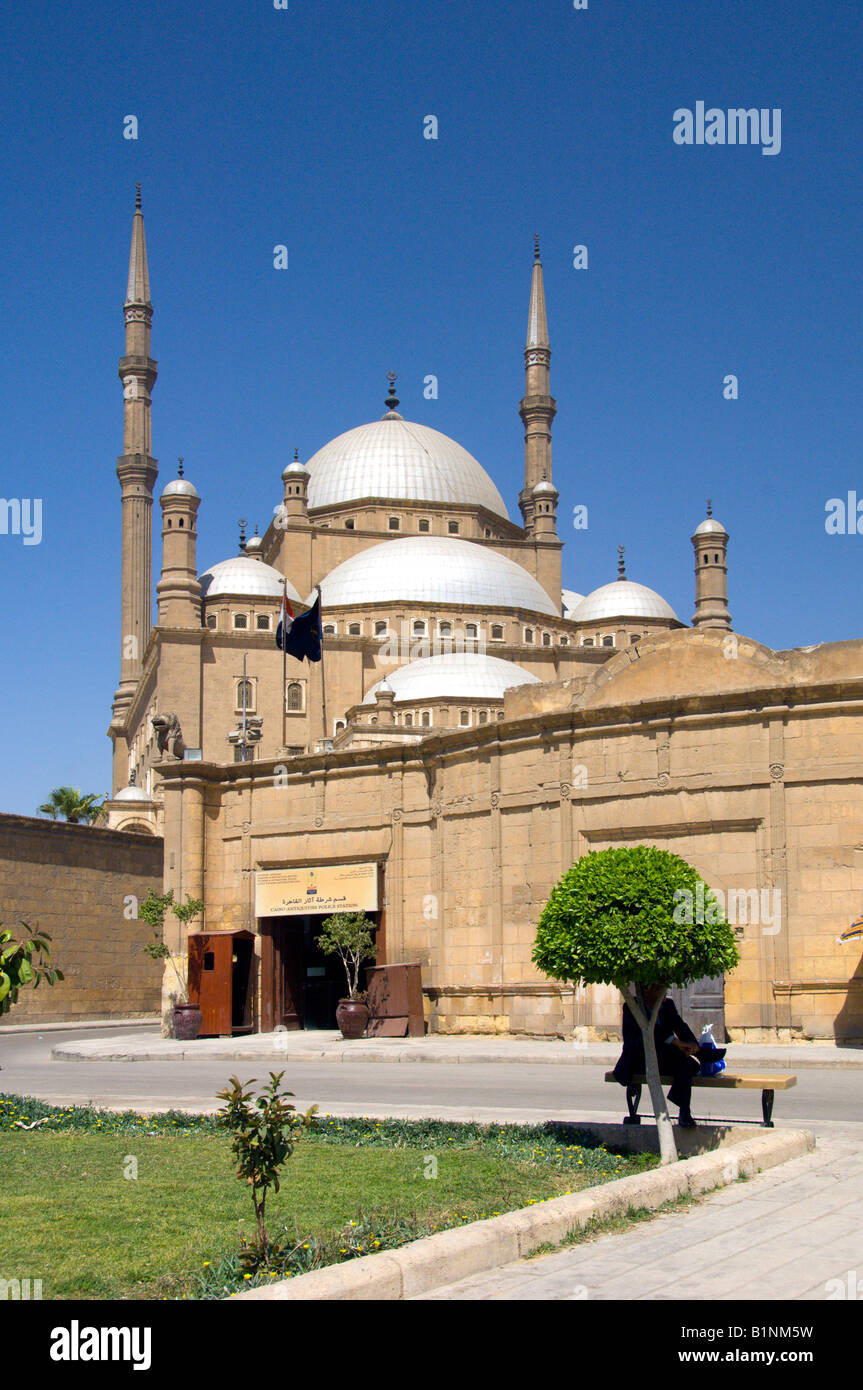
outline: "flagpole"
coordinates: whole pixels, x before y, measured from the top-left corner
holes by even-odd
[[[320,663],[321,671],[322,697],[323,733],[323,737],[325,741],[328,739],[328,731],[325,677],[324,648],[323,642],[321,642],[321,659]],[[317,591],[319,607],[319,618],[322,628],[322,605],[320,584],[315,586]]]
[[[283,679],[282,704],[282,729],[283,737],[282,744],[283,748],[287,746],[286,731],[286,663],[287,658],[285,625],[287,614],[287,577],[285,576],[281,619],[282,631]]]

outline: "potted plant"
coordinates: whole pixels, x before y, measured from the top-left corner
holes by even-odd
[[[339,954],[347,976],[347,996],[339,1001],[336,1013],[337,1022],[344,1039],[357,1039],[363,1036],[370,1014],[365,993],[359,989],[359,973],[363,960],[374,960],[378,951],[372,936],[373,925],[363,912],[334,914],[324,921],[317,943],[324,955]]]
[[[188,898],[185,904],[174,904],[173,888],[166,894],[160,895],[150,890],[147,899],[139,908],[138,917],[152,927],[154,932],[154,940],[146,944],[143,949],[151,958],[167,960],[172,968],[178,988],[173,1007],[173,1037],[184,1040],[191,1040],[197,1037],[201,1026],[201,1008],[189,1002],[187,982],[178,969],[175,958],[164,939],[164,919],[169,908],[184,927],[202,911],[204,905],[202,900]]]

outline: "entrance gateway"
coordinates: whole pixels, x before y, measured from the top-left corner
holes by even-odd
[[[316,945],[323,920],[336,913],[365,912],[370,920],[378,949],[377,963],[384,963],[384,921],[382,885],[383,865],[374,861],[263,869],[255,873],[255,914],[261,939],[261,1032],[269,1032],[280,1026],[288,1030],[336,1028],[336,1007],[347,991],[343,965],[338,955],[325,956]]]

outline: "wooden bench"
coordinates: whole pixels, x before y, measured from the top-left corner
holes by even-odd
[[[762,1093],[762,1110],[764,1127],[773,1127],[772,1115],[775,1091],[789,1089],[797,1084],[796,1073],[737,1073],[723,1071],[712,1077],[704,1077],[697,1074],[693,1076],[692,1086],[720,1089],[760,1089]],[[623,1124],[641,1124],[638,1112],[642,1088],[646,1083],[645,1075],[636,1075],[626,1089],[626,1097],[629,1114],[624,1120]],[[605,1081],[619,1085],[611,1071],[605,1074]],[[671,1085],[673,1078],[663,1075],[661,1082],[663,1086]]]

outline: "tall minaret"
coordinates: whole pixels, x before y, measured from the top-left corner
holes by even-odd
[[[152,317],[140,184],[137,184],[127,291],[124,306],[126,352],[118,364],[124,399],[124,453],[116,461],[122,496],[121,653],[121,680],[114,699],[111,733],[119,734],[140,677],[144,653],[151,628],[152,502],[158,468],[151,452],[151,392],[157,376],[157,363],[150,358],[150,340]]]
[[[707,518],[697,527],[692,539],[695,557],[695,611],[692,625],[714,629],[731,630],[731,617],[728,609],[727,548],[729,537],[723,526],[712,515],[712,505],[709,499],[707,505]]]
[[[525,429],[525,485],[519,496],[519,504],[527,532],[532,535],[534,528],[534,490],[541,481],[552,482],[551,427],[556,411],[556,404],[550,393],[550,351],[542,266],[540,258],[539,241],[536,236],[525,356],[526,388],[519,410]]]

